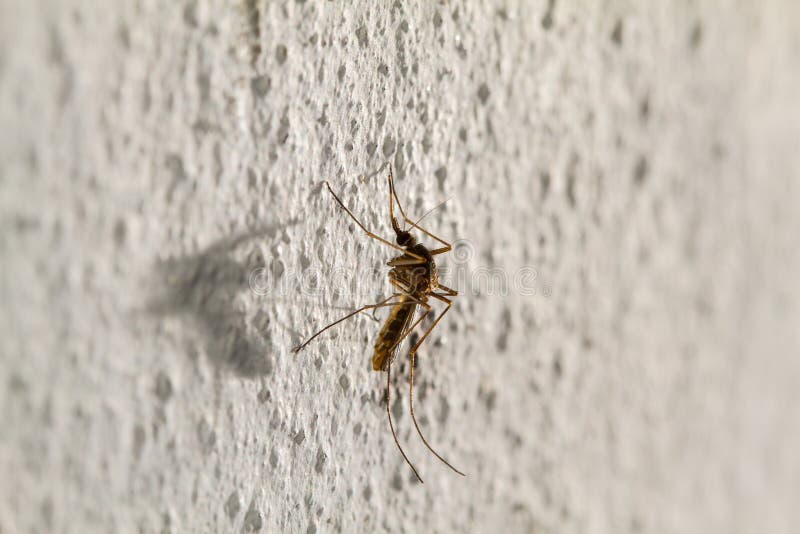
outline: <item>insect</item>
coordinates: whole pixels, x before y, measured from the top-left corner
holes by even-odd
[[[372,357],[373,370],[387,372],[386,410],[391,431],[399,451],[418,479],[422,484],[422,479],[400,444],[391,417],[390,402],[391,366],[400,345],[432,310],[430,298],[437,300],[447,305],[409,350],[409,405],[411,417],[417,432],[426,447],[442,462],[455,472],[465,476],[433,449],[424,436],[415,417],[413,405],[413,388],[415,357],[419,348],[451,307],[452,299],[458,292],[440,283],[434,257],[452,250],[451,244],[436,236],[419,225],[406,216],[395,190],[391,166],[389,165],[388,181],[389,191],[389,213],[396,243],[383,238],[368,230],[344,204],[326,180],[326,186],[337,203],[368,236],[401,253],[386,263],[391,269],[387,277],[394,291],[390,296],[375,304],[365,305],[319,330],[302,343],[292,349],[296,354],[323,332],[362,312],[387,307],[391,309],[378,335]],[[415,237],[405,228],[406,224],[442,245],[432,249],[416,241]],[[394,215],[394,202],[396,202],[404,223],[402,229]],[[413,320],[418,309],[422,310],[421,316]]]

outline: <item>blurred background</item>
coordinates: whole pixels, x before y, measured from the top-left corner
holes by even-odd
[[[795,533],[800,475],[799,139],[800,7],[792,0],[684,2],[339,2],[240,0],[93,2],[74,0],[0,1],[0,532],[478,532],[502,526],[507,532]],[[290,347],[347,311],[389,295],[385,264],[396,252],[366,237],[335,204],[322,183],[326,179],[367,227],[390,238],[385,163],[393,164],[400,199],[413,219],[446,200],[424,219],[426,228],[457,246],[439,262],[443,281],[461,293],[419,353],[415,373],[415,412],[427,439],[468,477],[454,475],[423,447],[408,411],[408,346],[400,347],[393,370],[391,408],[400,441],[426,483],[419,484],[395,447],[383,408],[386,374],[371,371],[372,345],[381,325],[364,314],[333,329],[295,356]]]

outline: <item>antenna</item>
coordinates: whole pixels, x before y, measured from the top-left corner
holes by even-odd
[[[413,226],[417,226],[424,218],[437,209],[453,198],[452,196],[451,196],[433,207],[423,214],[413,225]]]

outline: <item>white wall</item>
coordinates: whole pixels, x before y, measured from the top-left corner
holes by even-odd
[[[0,354],[0,532],[374,532],[484,532],[503,525],[508,532],[794,532],[800,478],[798,229],[800,114],[798,110],[800,10],[795,2],[519,2],[354,2],[351,8],[332,2],[104,2],[0,2],[0,204],[2,208]],[[442,264],[463,294],[418,357],[415,407],[424,432],[468,478],[449,473],[418,441],[407,409],[406,348],[397,359],[392,408],[401,441],[426,482],[419,486],[393,444],[382,403],[385,375],[370,371],[371,347],[380,325],[363,316],[321,338],[297,356],[289,349],[303,337],[351,308],[388,294],[384,265],[392,251],[361,236],[320,184],[327,178],[357,215],[382,235],[389,235],[384,161],[394,163],[400,197],[414,216],[450,197],[424,221],[431,230],[461,244]],[[506,292],[474,283],[489,271],[510,281]],[[269,294],[250,290],[253,272],[269,272]],[[536,273],[521,290],[518,273]]]

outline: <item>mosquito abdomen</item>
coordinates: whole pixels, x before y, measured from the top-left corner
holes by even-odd
[[[374,348],[372,362],[374,371],[385,371],[392,361],[396,347],[400,338],[406,330],[416,308],[416,304],[409,302],[409,297],[403,294],[393,307],[392,307],[388,316],[378,335]]]

